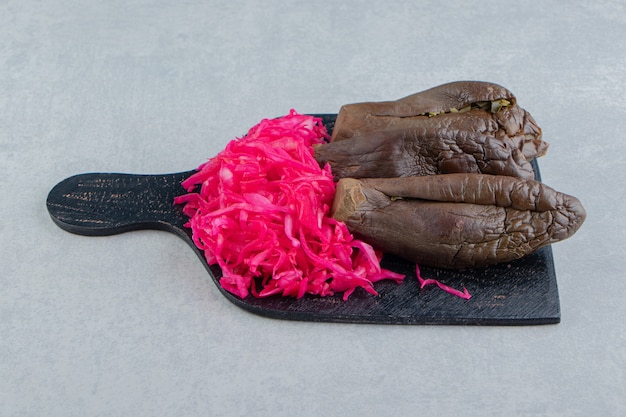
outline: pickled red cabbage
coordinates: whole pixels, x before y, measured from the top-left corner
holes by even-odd
[[[461,291],[444,284],[437,280],[432,278],[428,278],[424,279],[421,274],[418,264],[415,265],[416,276],[418,280],[421,289],[429,285],[435,285],[444,291],[460,298],[468,300],[472,297],[468,290],[465,288]]]
[[[392,279],[400,282],[404,276],[382,268],[379,263],[383,255],[364,242],[353,237],[344,223],[334,220],[329,214],[336,187],[329,166],[321,168],[314,158],[313,145],[323,143],[328,136],[321,119],[300,114],[291,109],[290,114],[276,119],[264,119],[243,137],[231,141],[223,151],[200,166],[197,171],[181,184],[189,193],[175,198],[175,204],[184,204],[183,211],[190,218],[186,226],[191,228],[193,241],[204,253],[208,264],[219,265],[223,273],[219,284],[226,290],[242,298],[252,295],[262,297],[276,294],[299,298],[307,294],[326,296],[342,292],[344,300],[359,287],[376,296],[373,283],[383,279]]]

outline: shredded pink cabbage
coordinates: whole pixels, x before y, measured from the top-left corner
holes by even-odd
[[[196,172],[181,184],[189,193],[175,198],[175,204],[184,204],[183,212],[191,218],[186,225],[191,228],[193,241],[204,253],[209,265],[218,264],[224,272],[219,284],[226,290],[242,298],[251,295],[261,297],[277,294],[299,298],[307,294],[325,296],[343,292],[344,301],[359,287],[376,296],[373,283],[383,279],[403,280],[403,275],[381,268],[380,261],[383,255],[364,242],[353,238],[345,224],[330,217],[329,212],[336,188],[329,166],[321,168],[314,158],[313,145],[323,143],[328,134],[320,119],[300,114],[291,109],[290,114],[280,118],[263,120],[244,136],[230,142],[223,151],[200,166]]]
[[[435,279],[430,278],[426,279],[422,278],[419,267],[416,263],[416,275],[420,285],[420,290],[426,286],[431,285],[435,285],[444,291],[451,294],[466,300],[471,298],[471,295],[466,288],[463,288],[463,291],[458,290],[446,285]]]

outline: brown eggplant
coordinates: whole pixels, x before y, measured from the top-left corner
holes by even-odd
[[[335,218],[346,223],[351,232],[379,249],[425,266],[444,268],[459,268],[480,267],[514,260],[529,254],[546,245],[566,239],[576,232],[585,220],[586,214],[581,202],[574,197],[556,191],[540,182],[511,177],[480,174],[446,174],[442,175],[397,178],[345,179],[339,180],[332,211]]]
[[[442,85],[395,101],[356,103],[342,106],[337,117],[330,143],[316,146],[315,156],[320,165],[330,164],[336,178],[400,177],[454,173],[482,173],[532,179],[534,175],[529,161],[545,154],[549,145],[542,140],[542,133],[532,116],[518,105],[515,96],[505,88],[492,83],[472,81],[460,81]]]

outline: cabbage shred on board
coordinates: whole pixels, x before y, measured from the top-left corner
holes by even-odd
[[[335,192],[335,186],[329,165],[321,169],[314,157],[313,145],[324,143],[329,136],[320,118],[300,114],[291,109],[290,114],[276,119],[266,119],[250,129],[244,137],[231,141],[222,152],[202,165],[182,185],[189,193],[175,199],[175,204],[184,204],[183,212],[191,218],[186,226],[191,227],[194,244],[203,251],[209,265],[219,265],[223,273],[220,286],[243,299],[250,293],[258,297],[277,294],[299,298],[307,294],[326,296],[342,292],[345,300],[358,286],[372,294],[377,294],[372,284],[383,279],[403,280],[403,275],[381,268],[380,262],[382,254],[363,241],[353,238],[345,224],[334,219],[329,214]]]

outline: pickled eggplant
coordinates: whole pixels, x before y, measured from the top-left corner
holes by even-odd
[[[545,154],[549,145],[542,138],[542,131],[528,112],[517,105],[517,99],[510,91],[496,84],[476,81],[460,81],[446,84],[394,101],[357,103],[341,106],[329,144],[316,146],[315,157],[320,165],[330,164],[336,178],[402,177],[456,173],[479,173],[510,176],[532,180],[534,174],[529,161]]]
[[[504,176],[460,173],[396,178],[343,179],[339,181],[332,210],[334,218],[346,223],[352,233],[383,251],[426,266],[445,268],[459,268],[480,267],[514,260],[532,253],[544,246],[566,239],[575,233],[585,220],[586,214],[581,202],[574,197],[557,191],[537,181]]]

